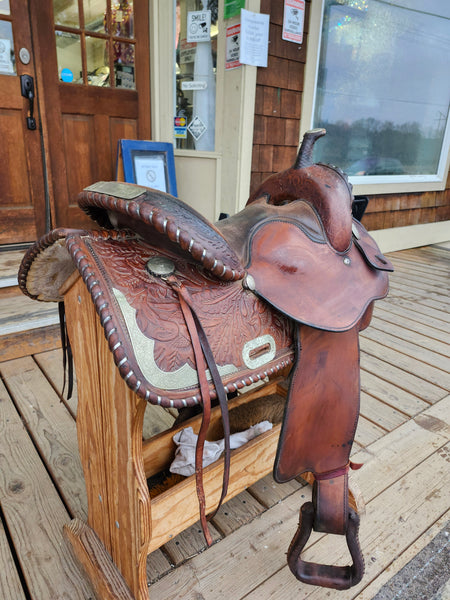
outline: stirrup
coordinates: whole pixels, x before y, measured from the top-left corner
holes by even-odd
[[[364,561],[361,551],[358,538],[359,524],[359,516],[353,509],[349,507],[348,523],[346,533],[347,546],[353,561],[352,566],[343,566],[327,565],[304,561],[300,557],[312,531],[315,514],[313,502],[307,502],[300,508],[300,520],[298,529],[288,549],[287,557],[289,568],[296,578],[307,584],[342,590],[347,589],[359,583],[364,575]]]

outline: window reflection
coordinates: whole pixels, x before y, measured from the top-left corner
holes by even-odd
[[[79,27],[78,0],[53,0],[54,20],[55,24],[62,25],[70,27]]]
[[[116,81],[116,87],[130,89],[135,89],[134,68],[134,51],[135,49],[133,44],[114,42],[113,46],[114,56],[114,65]]]
[[[112,35],[120,37],[132,38],[134,34],[133,28],[134,24],[133,13],[133,2],[130,0],[122,0],[121,2],[113,3],[111,9]]]
[[[16,75],[16,68],[12,27],[11,22],[5,21],[0,21],[0,74],[5,75]]]
[[[0,14],[5,15],[9,15],[10,13],[10,5],[9,0],[0,0]]]
[[[56,31],[56,45],[58,68],[59,80],[68,83],[83,83],[81,53],[81,45],[80,36],[75,34],[60,31]]]
[[[450,5],[447,0],[436,0],[429,12],[420,0],[405,0],[401,3],[378,2],[374,0],[325,0],[325,6],[314,118],[314,127],[326,127],[327,135],[323,142],[315,148],[315,159],[341,165],[352,175],[372,175],[433,174],[437,172],[448,116],[450,92],[449,63],[450,49]]]
[[[106,0],[98,0],[94,1],[90,0],[83,0],[84,25],[86,30],[104,33],[106,32],[106,17],[107,11]]]
[[[218,16],[218,0],[176,0],[176,59],[175,72],[176,102],[174,120],[174,135],[177,148],[213,151],[215,147],[216,63],[217,58]],[[200,41],[192,41],[192,36]]]
[[[109,77],[109,59],[107,49],[107,40],[86,36],[86,54],[88,78],[88,84],[96,86],[105,87],[110,86]]]

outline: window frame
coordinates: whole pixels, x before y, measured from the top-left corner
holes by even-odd
[[[354,194],[379,194],[402,193],[444,190],[449,175],[450,161],[450,109],[446,120],[447,121],[437,173],[432,175],[397,175],[375,176],[349,176],[350,181],[354,187]],[[304,133],[313,127],[313,122],[316,94],[317,81],[319,69],[320,51],[322,39],[322,27],[324,12],[325,0],[318,0],[311,3],[311,7],[306,64],[305,69],[305,80],[302,104],[300,140]]]

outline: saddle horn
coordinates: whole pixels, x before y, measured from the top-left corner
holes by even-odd
[[[294,165],[285,171],[273,175],[264,181],[250,197],[247,204],[263,199],[269,204],[280,206],[300,199],[312,206],[320,220],[328,241],[336,252],[343,253],[350,248],[352,237],[352,215],[351,210],[353,199],[351,188],[348,179],[342,171],[336,167],[320,163],[313,163],[312,156],[314,144],[318,139],[326,134],[326,130],[322,128],[316,128],[305,133]]]
[[[314,145],[317,140],[318,139],[326,134],[326,130],[323,128],[315,128],[317,129],[310,130],[305,133],[295,162],[292,168],[296,170],[306,167],[311,166],[313,163],[312,157]]]

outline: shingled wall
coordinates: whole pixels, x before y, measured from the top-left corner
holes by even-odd
[[[304,72],[306,60],[306,48],[308,41],[308,30],[310,1],[306,5],[304,42],[302,46],[282,40],[283,7],[285,3],[281,0],[261,0],[261,13],[270,14],[269,52],[268,68],[258,68],[256,92],[251,182],[251,193],[265,179],[272,174],[286,168],[292,164],[295,158],[299,141],[302,94],[304,87]],[[450,220],[450,173],[444,190],[419,193],[375,195],[370,196],[369,205],[363,220],[365,226],[371,230]]]

